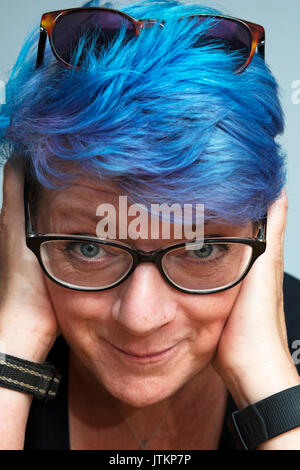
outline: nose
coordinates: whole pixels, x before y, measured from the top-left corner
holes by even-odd
[[[113,305],[112,312],[113,318],[130,334],[134,336],[147,336],[173,320],[176,315],[177,304],[175,300],[176,295],[173,291],[172,287],[167,284],[153,263],[143,263],[138,265],[132,274],[128,279],[118,286],[119,294]]]

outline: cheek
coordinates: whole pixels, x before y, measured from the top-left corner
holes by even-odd
[[[88,336],[93,329],[93,325],[100,324],[104,325],[108,323],[113,303],[116,295],[114,290],[110,290],[101,292],[84,292],[67,289],[58,285],[46,278],[46,282],[48,289],[60,328],[64,336],[72,342],[77,338],[89,340]]]
[[[238,285],[233,288],[227,290],[216,294],[211,294],[200,296],[190,300],[184,307],[187,316],[190,322],[192,322],[194,326],[194,335],[192,343],[192,351],[195,358],[201,356],[212,355],[216,348],[226,322],[232,309],[238,294],[241,285]]]

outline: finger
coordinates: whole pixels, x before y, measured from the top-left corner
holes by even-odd
[[[283,250],[284,238],[286,226],[288,210],[288,200],[285,188],[283,188],[280,196],[270,207],[268,211],[267,228],[267,248],[266,250],[267,254],[272,256],[278,262],[280,257],[281,261],[283,257]]]
[[[284,241],[287,218],[288,210],[288,198],[285,189],[283,189],[280,196],[271,206],[268,212],[267,234],[266,239],[267,239],[266,260],[270,262],[274,268],[278,291],[282,293],[284,270]]]
[[[277,287],[279,307],[278,305],[279,320],[283,337],[284,343],[287,353],[289,353],[284,309],[283,288],[284,264],[284,240],[288,210],[288,200],[285,188],[283,188],[280,196],[271,206],[268,212],[267,243],[268,256],[271,257],[274,262]]]

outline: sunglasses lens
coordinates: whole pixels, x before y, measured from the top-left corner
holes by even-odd
[[[130,39],[135,36],[135,25],[128,19],[117,12],[93,10],[91,11],[81,10],[67,13],[59,17],[55,25],[53,36],[53,45],[57,55],[65,62],[69,64],[73,61],[74,55],[80,46],[83,37],[85,46],[81,51],[81,55],[78,61],[79,65],[84,59],[86,53],[92,45],[94,55],[100,55],[101,51],[117,38],[120,33],[121,28],[125,28],[125,34],[124,39],[126,42]]]
[[[252,36],[250,31],[246,25],[235,20],[223,18],[200,16],[192,16],[187,19],[193,22],[193,26],[198,27],[205,24],[205,34],[201,35],[199,39],[194,43],[194,47],[200,47],[205,44],[211,43],[216,43],[220,45],[225,52],[238,52],[237,68],[239,69],[244,66],[251,54],[252,42]]]

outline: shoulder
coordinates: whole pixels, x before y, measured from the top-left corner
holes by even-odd
[[[294,362],[297,368],[300,376],[300,280],[292,276],[285,272],[284,277],[283,287],[284,301],[284,307],[288,338],[289,346],[290,351]]]

